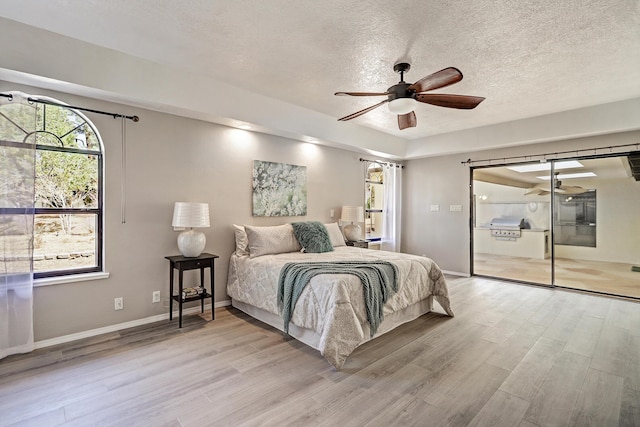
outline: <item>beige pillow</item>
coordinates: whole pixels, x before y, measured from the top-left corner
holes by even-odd
[[[249,255],[248,240],[247,234],[245,230],[244,226],[233,224],[234,231],[235,235],[236,247],[236,254],[244,256]]]
[[[343,235],[340,229],[338,224],[334,222],[335,223],[324,224],[328,232],[333,247],[346,246],[345,240]]]
[[[294,234],[292,224],[285,224],[278,226],[270,226],[260,227],[244,225],[248,239],[249,255],[251,258],[264,255],[275,254],[300,251],[302,249]]]

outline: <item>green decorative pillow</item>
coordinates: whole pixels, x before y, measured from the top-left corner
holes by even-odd
[[[295,222],[291,224],[293,226],[294,234],[304,251],[310,253],[320,253],[333,251],[333,246],[326,227],[320,222],[314,221],[309,221],[307,222]]]

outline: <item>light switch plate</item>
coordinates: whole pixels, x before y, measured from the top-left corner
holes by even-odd
[[[450,211],[453,212],[458,212],[462,211],[462,205],[450,205]]]
[[[432,212],[436,212],[440,210],[440,206],[438,205],[432,205],[431,204],[430,209]]]

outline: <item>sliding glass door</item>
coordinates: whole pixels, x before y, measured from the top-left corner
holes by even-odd
[[[474,274],[547,285],[552,285],[552,268],[550,255],[551,243],[550,229],[551,207],[550,190],[541,190],[536,187],[538,175],[549,175],[549,163],[483,168],[473,169],[473,270]]]
[[[580,158],[493,167],[476,168],[472,170],[473,206],[473,219],[472,264],[473,274],[590,291],[640,299],[640,154],[632,153],[619,156]]]
[[[603,293],[640,298],[640,270],[640,249],[640,154],[593,159],[580,159],[581,170],[557,174],[555,185],[556,189],[553,220],[554,225],[555,286],[586,290]],[[634,161],[636,165],[635,178],[633,167]]]

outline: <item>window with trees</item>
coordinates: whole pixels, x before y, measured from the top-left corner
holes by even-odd
[[[103,178],[103,145],[97,130],[88,118],[78,111],[58,106],[36,103],[35,131],[20,123],[33,123],[33,117],[20,117],[22,110],[12,109],[7,105],[0,109],[0,126],[4,127],[2,135],[11,135],[10,141],[21,141],[25,144],[35,144],[36,151],[35,186],[34,249],[33,253],[34,277],[39,278],[102,271]],[[16,144],[9,141],[0,141],[1,144]]]

